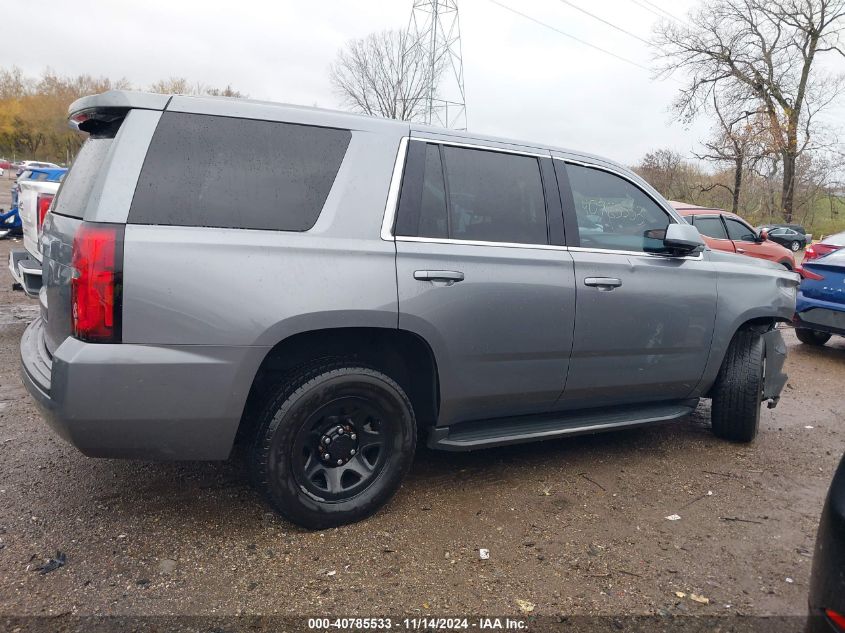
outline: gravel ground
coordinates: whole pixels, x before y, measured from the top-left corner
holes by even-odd
[[[845,446],[844,413],[845,338],[815,350],[801,345],[787,330],[789,383],[778,408],[763,411],[761,434],[752,445],[730,445],[711,436],[707,403],[683,421],[669,425],[465,454],[439,453],[421,449],[407,482],[390,506],[361,524],[320,532],[305,532],[274,516],[248,485],[242,461],[162,464],[88,459],[50,433],[18,378],[18,340],[26,322],[35,315],[35,303],[13,291],[6,264],[9,248],[21,248],[20,242],[0,241],[0,508],[0,615],[217,615],[258,614],[340,616],[491,614],[534,614],[600,614],[803,615],[814,537],[825,492]],[[64,566],[43,575],[35,570],[59,550],[67,557]],[[489,560],[480,560],[479,548],[489,549]],[[708,605],[690,599],[691,593],[708,599]]]

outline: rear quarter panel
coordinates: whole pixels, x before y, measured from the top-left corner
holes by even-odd
[[[124,250],[124,342],[150,344],[187,344],[271,347],[288,336],[312,329],[361,326],[397,328],[398,316],[394,244],[379,237],[391,176],[404,128],[392,126],[386,131],[353,130],[351,142],[319,219],[312,229],[303,233],[194,227],[127,225]]]

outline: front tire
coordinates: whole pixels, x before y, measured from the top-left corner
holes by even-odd
[[[797,337],[802,343],[815,346],[822,346],[832,337],[831,333],[818,331],[806,328],[796,328],[795,331]]]
[[[713,433],[718,437],[735,442],[751,442],[758,433],[763,390],[765,361],[765,348],[763,337],[758,333],[749,329],[744,329],[737,332],[730,345],[712,390],[712,401],[711,416]]]
[[[258,419],[250,459],[253,483],[280,515],[307,529],[324,529],[358,521],[371,515],[388,502],[398,489],[412,462],[416,444],[416,423],[411,403],[402,388],[388,376],[374,369],[350,362],[332,361],[305,367],[286,378],[270,396]]]

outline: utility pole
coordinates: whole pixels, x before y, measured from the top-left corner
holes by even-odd
[[[467,118],[459,18],[457,0],[414,0],[412,12],[408,27],[409,42],[411,47],[421,47],[429,61],[429,68],[432,79],[427,92],[426,123],[443,127],[466,130]]]

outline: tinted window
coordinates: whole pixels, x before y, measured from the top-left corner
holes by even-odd
[[[454,239],[535,244],[548,244],[544,194],[538,161],[531,157],[480,150],[442,146],[449,197],[449,211],[450,237]]]
[[[171,112],[164,114],[154,135],[140,176],[129,215],[129,223],[225,227],[295,231],[308,230],[314,225],[327,198],[351,138],[351,131],[292,124]]]
[[[420,221],[416,235],[428,237],[448,237],[446,194],[445,183],[440,154],[439,145],[428,144],[426,148],[423,184],[420,212]]]
[[[716,217],[694,217],[694,225],[702,235],[717,239],[727,239],[727,234],[720,218]]]
[[[54,213],[82,219],[87,202],[114,138],[100,138],[90,137],[84,143],[71,168],[64,179],[51,209]]]
[[[662,238],[671,219],[655,202],[636,186],[622,178],[602,170],[568,164],[566,167],[574,200],[581,247],[645,252],[658,252],[664,249]]]
[[[736,220],[728,218],[725,218],[728,234],[732,240],[739,241],[747,241],[751,242],[756,240],[756,233],[748,226]]]

